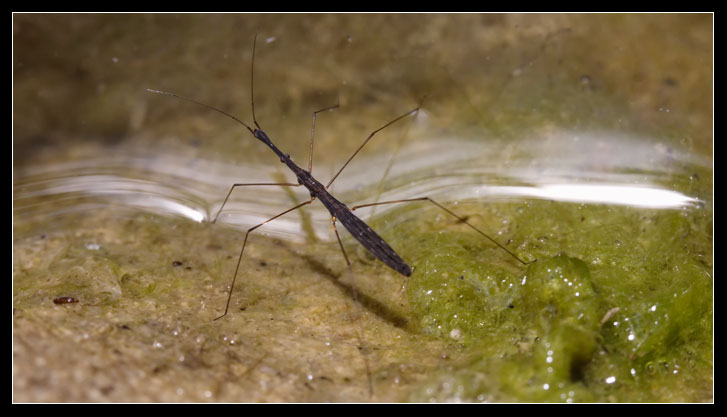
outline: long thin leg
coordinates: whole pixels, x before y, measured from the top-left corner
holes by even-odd
[[[308,169],[308,173],[312,173],[312,167],[313,149],[314,137],[316,117],[318,113],[329,111],[335,109],[339,107],[339,102],[335,105],[331,106],[313,112],[312,119],[312,127],[311,134],[310,149]]]
[[[353,273],[349,259],[343,245],[336,227],[336,217],[332,217],[332,223],[337,240],[347,265],[348,270],[353,278]],[[365,353],[361,353],[365,364],[367,376],[369,393],[373,397],[373,385],[369,362]],[[358,316],[361,317],[361,307],[358,298],[358,293],[352,280],[351,289]],[[364,342],[361,328],[359,328],[358,335],[359,343],[363,348]]]
[[[330,186],[345,168],[351,161],[368,142],[373,138],[375,134],[393,124],[411,114],[415,113],[419,111],[421,107],[421,105],[416,108],[398,117],[372,132],[344,164],[328,183],[326,186],[327,190]]]
[[[353,211],[359,208],[390,204],[420,201],[428,201],[465,224],[496,245],[505,251],[525,266],[536,261],[538,259],[526,262],[521,259],[516,255],[501,244],[468,222],[464,219],[445,207],[428,197],[420,197],[418,198],[414,198],[382,202],[372,203],[354,206],[350,209]]]
[[[249,186],[287,186],[296,187],[301,185],[298,183],[241,183],[237,184],[233,184],[230,189],[220,208],[211,223],[215,223],[221,212],[223,208],[227,202],[232,192],[236,187]]]
[[[253,231],[267,223],[280,217],[305,205],[312,203],[315,198],[311,198],[311,199],[295,206],[282,212],[247,230],[237,264],[233,278],[228,295],[228,297],[224,314],[214,319],[213,321],[219,320],[226,315],[228,311],[232,293],[241,261],[249,234]]]
[[[336,217],[332,217],[332,225],[338,242],[348,268],[350,269],[351,268],[351,264],[348,257],[341,240],[336,226]],[[355,288],[353,288],[354,298],[356,300],[357,296]]]

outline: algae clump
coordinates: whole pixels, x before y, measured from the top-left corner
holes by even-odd
[[[416,269],[405,285],[414,320],[423,334],[450,341],[454,359],[410,396],[411,401],[501,401],[604,402],[707,401],[711,398],[712,350],[712,319],[711,210],[703,205],[685,210],[659,210],[600,205],[529,201],[499,204],[479,205],[461,202],[457,212],[475,213],[469,220],[490,233],[524,260],[538,260],[526,267],[475,233],[426,208],[398,210],[381,217],[378,224],[397,223],[396,228],[384,236]]]

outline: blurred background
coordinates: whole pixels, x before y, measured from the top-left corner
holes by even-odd
[[[510,15],[494,14],[423,15],[413,14],[277,14],[273,15],[117,14],[14,14],[13,36],[14,114],[14,163],[19,166],[72,151],[73,146],[90,142],[108,144],[139,141],[174,152],[188,145],[236,161],[247,155],[266,152],[229,121],[181,102],[147,93],[146,88],[169,90],[221,108],[251,121],[249,77],[253,38],[258,33],[255,91],[258,119],[284,147],[305,155],[311,111],[342,101],[341,116],[334,116],[320,125],[317,142],[323,159],[339,150],[344,154],[364,138],[340,130],[360,123],[365,131],[417,105],[422,97],[440,129],[455,129],[470,125],[499,132],[545,126],[656,130],[677,127],[693,139],[696,151],[709,154],[711,147],[712,69],[711,16],[707,14]]]

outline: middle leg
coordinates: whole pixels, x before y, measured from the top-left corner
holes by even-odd
[[[361,208],[390,204],[394,204],[410,202],[427,201],[433,204],[448,214],[465,224],[509,254],[523,265],[527,265],[536,261],[534,260],[526,262],[516,255],[511,251],[491,237],[473,225],[466,221],[466,219],[460,216],[428,197],[417,197],[419,198],[414,198],[381,202],[358,205],[351,208],[351,211]]]
[[[340,248],[345,260],[349,274],[353,277],[353,273],[350,261],[345,250],[336,227],[336,217],[332,217],[332,225]],[[362,356],[366,370],[369,394],[371,396],[373,396],[373,385],[369,362],[365,352],[362,352]],[[351,285],[351,289],[358,317],[362,317],[362,309],[358,298],[358,294],[354,280],[352,278]],[[360,347],[361,350],[365,351],[362,324],[358,330],[357,334]]]

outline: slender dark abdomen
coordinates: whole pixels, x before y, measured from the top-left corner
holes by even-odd
[[[330,194],[323,198],[319,197],[321,201],[344,227],[367,249],[375,256],[394,270],[407,277],[411,275],[411,269],[387,243],[372,229],[365,223],[351,212],[345,205],[334,198]],[[335,212],[331,206],[335,206]]]
[[[344,204],[333,197],[320,182],[313,178],[311,174],[296,165],[288,156],[284,155],[281,159],[296,175],[300,184],[306,187],[310,192],[311,196],[317,198],[340,223],[367,249],[380,260],[396,271],[407,277],[411,275],[411,269],[399,256],[378,234],[359,218]],[[278,149],[271,146],[274,150]]]

